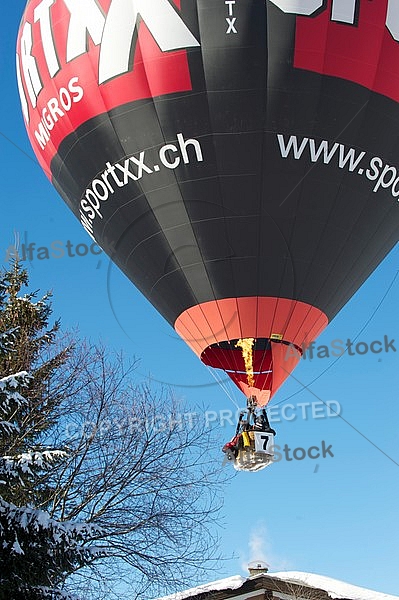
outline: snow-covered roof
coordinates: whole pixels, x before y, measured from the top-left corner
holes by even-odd
[[[164,597],[157,599],[158,600],[183,600],[202,593],[209,592],[227,590],[232,590],[240,588],[248,579],[238,575],[231,577],[212,582],[193,588]]]
[[[298,584],[303,584],[326,591],[333,599],[358,600],[398,600],[399,596],[394,596],[360,587],[350,584],[328,577],[304,572],[291,571],[287,572],[269,573],[272,577]]]
[[[367,589],[350,584],[328,577],[304,572],[290,571],[288,572],[267,573],[267,576],[300,585],[306,585],[326,591],[331,598],[339,600],[399,600],[399,596],[395,596]],[[264,576],[265,575],[257,575],[251,578],[247,578],[237,575],[232,577],[223,579],[209,583],[164,597],[156,600],[184,600],[202,593],[218,591],[239,589],[246,581]]]

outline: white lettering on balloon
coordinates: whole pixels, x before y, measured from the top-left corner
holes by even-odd
[[[200,46],[200,42],[194,36],[185,23],[178,9],[168,0],[112,0],[106,16],[96,0],[62,0],[70,14],[66,43],[66,49],[57,49],[53,26],[51,10],[56,0],[41,0],[34,10],[34,22],[39,24],[39,28],[41,40],[33,39],[32,24],[27,21],[23,24],[17,56],[17,68],[18,86],[25,119],[29,123],[29,107],[36,108],[38,95],[43,91],[43,82],[34,49],[41,45],[47,71],[52,79],[61,69],[59,56],[65,55],[68,63],[89,51],[88,39],[100,47],[98,71],[98,84],[104,83],[133,69],[133,60],[138,28],[140,21],[144,22],[162,52],[166,52]],[[327,9],[327,4],[322,0],[268,0],[285,13],[313,17],[316,13]],[[332,0],[330,17],[332,21],[355,25],[360,5],[360,0]],[[388,0],[385,25],[395,40],[399,42],[399,0]],[[236,10],[236,0],[225,0],[226,10],[226,34],[238,34]]]
[[[100,45],[98,80],[100,84],[108,81],[127,72],[132,69],[131,59],[135,52],[136,32],[139,22],[143,21],[161,50],[165,52],[199,46],[200,44],[190,31],[177,11],[168,0],[112,0],[106,18],[95,0],[63,0],[70,14],[66,44],[66,61],[70,62],[88,51],[88,37],[96,45]],[[23,28],[17,60],[22,66],[17,69],[20,79],[19,91],[23,108],[26,104],[25,85],[31,107],[36,108],[37,98],[43,87],[36,58],[32,53],[32,48],[39,43],[32,38],[32,24],[26,21]],[[34,21],[39,23],[42,48],[48,72],[52,78],[59,72],[60,67],[53,28],[51,8],[56,0],[42,0],[34,10]],[[25,106],[24,115],[29,123],[29,116]],[[234,29],[234,22],[230,27]]]
[[[235,4],[236,4],[236,0],[225,0],[225,4],[227,8],[228,14],[228,16],[226,16],[227,27],[226,34],[237,34],[238,32],[236,28],[236,24],[237,18],[234,14]]]

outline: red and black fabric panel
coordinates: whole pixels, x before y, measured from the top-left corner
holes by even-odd
[[[299,349],[313,340],[349,300],[398,240],[399,152],[399,77],[391,74],[399,46],[386,26],[388,2],[354,3],[353,24],[346,12],[341,18],[337,10],[343,2],[328,2],[306,17],[282,10],[290,1],[243,0],[228,3],[211,0],[154,0],[153,10],[142,0],[87,0],[79,13],[76,0],[47,0],[47,4],[34,0],[28,3],[19,34],[17,62],[22,103],[32,146],[53,184],[86,229],[205,363],[222,368],[234,376],[243,391],[242,364],[231,344],[242,337],[258,339],[254,357],[258,388],[272,396],[300,359],[285,353],[290,345]],[[112,32],[123,20],[130,35],[129,58],[125,72],[105,80]],[[174,25],[166,33],[156,21],[155,8]],[[115,57],[127,41],[115,34]],[[75,57],[74,47],[85,49]]]

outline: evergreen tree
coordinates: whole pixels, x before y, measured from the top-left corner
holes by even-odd
[[[217,491],[222,479],[219,455],[215,461],[211,448],[218,450],[223,441],[215,441],[212,429],[164,387],[154,392],[147,383],[137,383],[130,378],[136,363],[126,365],[122,355],[110,355],[105,348],[82,341],[71,335],[61,337],[59,321],[50,326],[51,311],[50,294],[38,299],[36,293],[23,293],[28,283],[27,273],[16,261],[9,270],[0,275],[0,600],[26,600],[68,598],[75,592],[79,598],[125,598],[127,585],[132,598],[147,598],[188,586],[215,566],[217,537],[213,531],[220,504]]]
[[[53,425],[55,413],[62,400],[60,395],[48,393],[48,381],[67,359],[70,348],[52,355],[50,350],[59,328],[59,322],[49,328],[50,311],[49,294],[36,302],[35,293],[21,295],[21,288],[29,283],[27,274],[16,261],[12,269],[0,275],[0,599],[27,600],[64,597],[61,587],[67,575],[91,561],[93,555],[85,544],[96,528],[86,524],[57,521],[47,513],[54,491],[53,473],[68,456],[62,448],[54,448],[46,445],[46,435]]]

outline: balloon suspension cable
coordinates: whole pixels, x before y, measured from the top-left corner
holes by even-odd
[[[237,410],[241,409],[240,408],[238,404],[235,400],[233,396],[233,390],[231,390],[232,393],[230,393],[228,386],[230,383],[230,381],[223,382],[222,377],[218,373],[214,371],[213,367],[208,367],[210,366],[206,365],[213,378],[214,378],[216,382],[224,392],[230,400],[233,403]]]

